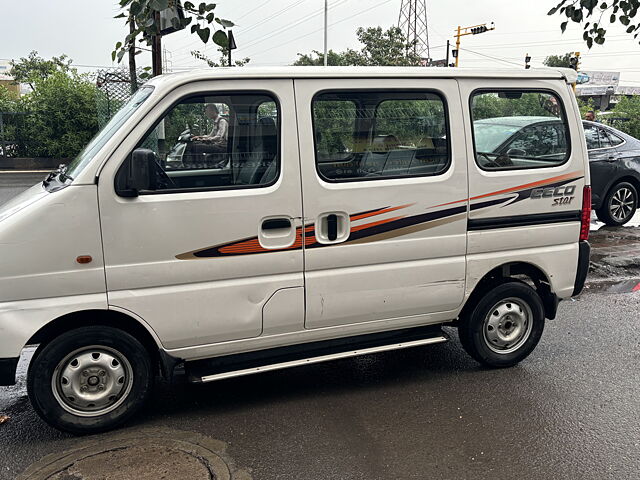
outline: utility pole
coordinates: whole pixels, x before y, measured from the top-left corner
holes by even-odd
[[[130,81],[130,86],[132,95],[138,90],[136,61],[135,57],[136,53],[135,44],[135,39],[131,44],[128,53],[128,58]],[[130,13],[129,20],[130,34],[133,34],[135,31],[135,21],[134,16]]]
[[[459,67],[460,40],[461,36],[471,35],[475,35],[491,31],[496,29],[493,22],[489,28],[486,24],[482,24],[466,27],[458,26],[455,34],[454,35],[456,38],[456,48],[454,51],[455,63],[455,67]]]
[[[449,62],[450,48],[450,41],[451,40],[447,39],[446,52],[446,67],[448,67],[450,66]]]
[[[328,0],[325,0],[324,5],[324,66],[328,66],[328,60],[327,56],[328,52]]]
[[[156,34],[152,38],[152,75],[157,76],[162,74],[162,56],[161,43],[160,20],[160,14],[158,11],[154,11],[154,16],[156,27]]]
[[[402,0],[398,21],[398,27],[404,35],[414,54],[419,56],[428,64],[431,59],[430,55],[428,31],[428,24],[426,0]]]

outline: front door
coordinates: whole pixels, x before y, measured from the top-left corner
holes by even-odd
[[[280,290],[296,288],[300,297],[287,296],[287,316],[303,318],[300,179],[292,80],[273,80],[247,83],[227,81],[200,82],[174,90],[159,102],[143,124],[135,127],[100,175],[99,192],[109,306],[135,313],[155,330],[166,348],[176,349],[260,336],[263,330],[262,311],[267,302]],[[131,198],[124,190],[125,160],[138,148],[150,149],[155,153],[158,166],[152,189]]]
[[[451,318],[446,314],[461,304],[464,292],[467,203],[466,159],[460,101],[455,81],[431,79],[355,79],[295,80],[299,122],[305,232],[306,329],[387,320],[389,328]]]

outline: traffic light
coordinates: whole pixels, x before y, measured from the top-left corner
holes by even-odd
[[[578,71],[579,67],[579,62],[580,52],[575,52],[573,56],[570,59],[570,68],[575,69],[573,70]]]
[[[457,58],[458,56],[458,50],[456,49],[452,49],[451,53],[453,58]]]
[[[483,26],[472,27],[471,29],[471,33],[474,35],[487,32],[488,30],[487,26],[485,25],[481,25]]]
[[[525,57],[525,69],[530,69],[531,65],[530,66],[531,56],[527,53]]]

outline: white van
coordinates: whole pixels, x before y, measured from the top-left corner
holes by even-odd
[[[572,87],[576,72],[565,70],[480,71],[439,68],[219,68],[211,70],[161,76],[144,85],[76,159],[0,208],[0,385],[14,384],[17,360],[26,344],[40,344],[30,363],[27,385],[33,408],[52,426],[75,433],[101,431],[122,424],[145,402],[157,373],[170,379],[176,366],[183,363],[190,382],[203,382],[340,358],[447,341],[441,325],[457,326],[463,347],[479,362],[496,368],[514,365],[532,352],[541,337],[545,320],[555,318],[558,302],[582,291],[589,263],[590,185],[586,146]]]

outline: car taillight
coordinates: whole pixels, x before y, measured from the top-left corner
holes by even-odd
[[[581,225],[580,236],[579,240],[584,241],[588,240],[589,236],[590,225],[591,209],[591,186],[584,186],[583,191],[583,197],[581,215]]]

